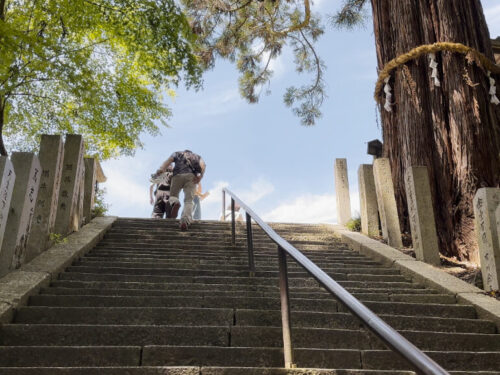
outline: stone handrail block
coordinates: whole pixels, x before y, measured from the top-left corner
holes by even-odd
[[[48,286],[53,279],[76,259],[94,247],[97,243],[111,227],[117,217],[100,217],[94,219],[79,231],[68,236],[66,242],[57,244],[35,258],[30,262],[24,265],[19,269],[12,272],[0,279],[0,322],[7,322],[12,319],[13,309],[26,304],[29,296],[36,294],[43,287]]]

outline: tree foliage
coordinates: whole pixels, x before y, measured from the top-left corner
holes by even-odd
[[[140,145],[139,134],[144,131],[154,134],[159,131],[157,123],[164,124],[171,114],[161,93],[173,93],[172,89],[183,79],[186,85],[197,88],[200,84],[201,68],[191,46],[195,38],[185,16],[174,0],[0,0],[0,127],[10,146],[25,149],[36,144],[41,133],[80,133],[86,138],[88,153],[98,152],[104,158],[131,152]],[[0,153],[6,152],[2,141]]]
[[[286,44],[294,51],[296,69],[300,73],[311,73],[314,77],[311,83],[298,87],[289,87],[283,97],[287,106],[292,107],[293,112],[300,117],[303,125],[313,125],[321,114],[320,107],[325,97],[325,85],[323,79],[324,64],[314,49],[313,45],[323,32],[319,17],[311,13],[310,0],[182,0],[183,7],[190,20],[192,29],[198,36],[197,51],[205,67],[212,67],[217,57],[225,58],[235,63],[240,72],[239,82],[241,95],[251,103],[255,103],[272,76],[271,62],[281,54]]]

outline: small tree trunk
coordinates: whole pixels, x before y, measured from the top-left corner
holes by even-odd
[[[485,186],[496,187],[500,186],[500,107],[490,103],[488,77],[475,63],[469,64],[465,56],[457,53],[442,52],[437,54],[441,87],[434,86],[427,56],[410,62],[392,73],[391,83],[395,104],[392,112],[381,111],[385,156],[390,158],[402,228],[409,229],[403,176],[406,169],[412,165],[424,165],[428,167],[432,186],[433,199],[441,252],[450,256],[477,261],[477,246],[474,234],[472,200],[477,189]],[[392,59],[420,45],[446,41],[462,43],[479,51],[493,60],[491,43],[480,0],[371,0],[373,11],[375,36],[379,69]]]

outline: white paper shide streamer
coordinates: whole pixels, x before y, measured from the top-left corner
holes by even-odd
[[[392,91],[390,84],[389,85],[390,76],[389,76],[383,81],[385,82],[384,91],[384,92],[386,96],[384,107],[384,109],[388,112],[392,112],[392,95],[391,91]]]
[[[496,84],[495,79],[491,76],[491,72],[489,71],[488,70],[487,75],[489,79],[490,85],[489,95],[491,96],[491,103],[495,104],[496,105],[500,104],[500,100],[499,99],[496,95]]]
[[[432,70],[431,78],[432,77],[433,78],[435,86],[440,87],[440,81],[438,76],[438,72],[437,67],[438,69],[438,64],[436,60],[436,56],[435,53],[429,53],[430,67]]]

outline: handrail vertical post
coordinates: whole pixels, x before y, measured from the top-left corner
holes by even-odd
[[[251,277],[255,276],[255,265],[254,261],[253,244],[252,219],[248,213],[246,213],[246,217],[247,237],[248,252],[249,262],[249,269],[250,275]]]
[[[224,189],[222,189],[222,221],[225,221],[226,219],[225,207],[226,203],[226,193]]]
[[[282,326],[284,354],[285,368],[295,368],[296,366],[293,361],[292,341],[291,334],[291,325],[290,306],[289,293],[287,269],[286,252],[278,245],[279,274],[279,284],[280,290],[281,310]]]
[[[235,202],[233,198],[231,198],[231,216],[232,224],[231,222],[232,238],[232,245],[234,246],[236,245],[235,230]]]

